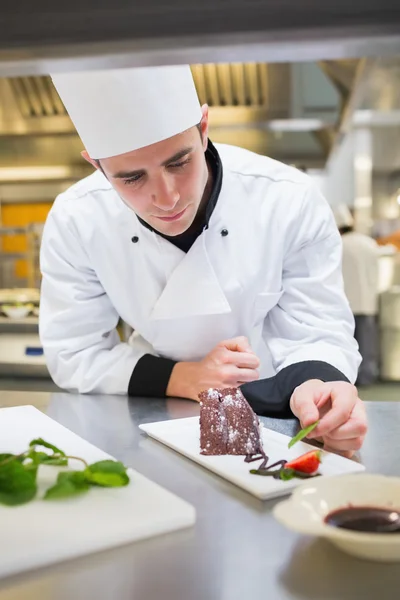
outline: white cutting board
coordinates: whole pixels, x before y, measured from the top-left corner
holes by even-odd
[[[140,428],[152,437],[247,491],[258,498],[263,500],[282,496],[292,492],[294,488],[301,484],[304,480],[279,481],[271,477],[264,477],[250,474],[249,470],[257,467],[262,462],[244,463],[244,456],[205,456],[200,454],[200,435],[199,416],[140,425]],[[269,456],[269,464],[284,459],[288,460],[297,457],[314,448],[303,442],[298,442],[289,451],[288,444],[290,437],[263,427],[263,444],[265,453]],[[322,475],[335,475],[362,471],[366,470],[364,466],[356,462],[331,453],[323,452],[323,460],[319,470]]]
[[[0,504],[0,577],[6,576],[71,558],[190,526],[195,522],[195,511],[192,506],[133,470],[129,469],[130,483],[123,488],[94,488],[81,497],[51,502],[37,499],[27,504],[14,507],[8,507]],[[0,409],[0,452],[20,453],[25,450],[32,439],[40,437],[59,447],[68,454],[81,457],[90,463],[109,458],[109,456],[31,406]],[[40,467],[38,476],[41,487],[39,495],[54,481],[60,469],[53,467]],[[71,462],[71,469],[80,469],[80,462]]]

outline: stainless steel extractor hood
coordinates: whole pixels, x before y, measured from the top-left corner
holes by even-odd
[[[56,69],[67,70],[135,65],[247,61],[270,62],[334,59],[395,54],[400,52],[400,4],[394,0],[324,0],[202,0],[146,0],[71,0],[63,4],[42,0],[3,0],[0,21],[0,75],[7,76],[15,75],[44,74]]]
[[[390,0],[353,1],[287,0],[205,0],[201,3],[193,0],[149,0],[145,3],[125,0],[72,0],[62,6],[56,6],[47,0],[16,0],[3,2],[0,20],[0,148],[0,181],[6,184],[12,168],[42,166],[39,179],[51,174],[63,185],[91,171],[80,157],[81,144],[48,75],[50,71],[189,62],[192,66],[200,99],[210,105],[213,140],[237,144],[300,166],[322,168],[330,151],[338,127],[349,108],[349,99],[353,98],[360,62],[352,57],[400,54],[400,5]],[[325,81],[320,80],[320,88],[328,81],[332,84],[323,101],[315,94],[307,94],[308,82],[318,75],[318,70],[324,73]],[[301,61],[317,60],[319,64],[312,76],[303,74]],[[65,169],[59,177],[55,169],[60,166]],[[15,179],[22,175],[16,170]],[[325,59],[340,58],[333,62]]]
[[[358,66],[358,60],[319,64],[265,63],[225,63],[193,64],[192,70],[201,103],[207,103],[210,108],[211,136],[214,141],[235,144],[301,166],[322,167],[325,161],[345,100],[349,96]],[[39,75],[0,78],[0,183],[60,180],[67,182],[83,176],[92,170],[80,157],[82,145],[49,76]],[[9,198],[3,187],[3,202]]]

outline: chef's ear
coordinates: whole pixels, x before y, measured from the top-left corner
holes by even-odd
[[[207,149],[208,143],[208,126],[209,112],[209,108],[207,104],[204,104],[201,108],[202,113],[202,117],[199,125],[204,151],[208,150]]]
[[[86,150],[84,150],[81,152],[81,156],[95,168],[95,169],[102,170],[101,166],[99,161],[96,160],[91,158]]]

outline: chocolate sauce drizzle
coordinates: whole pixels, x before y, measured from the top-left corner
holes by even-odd
[[[246,455],[245,460],[246,463],[256,462],[254,461],[262,460],[262,462],[258,468],[262,469],[266,468],[269,458],[263,451],[258,452],[260,453]]]
[[[250,469],[251,474],[267,476],[271,476],[277,479],[287,480],[292,478],[307,479],[319,476],[319,474],[309,474],[294,470],[295,469],[286,469],[285,466],[288,461],[283,459],[275,462],[275,463],[268,465],[269,457],[261,450],[259,453],[246,455],[245,460],[246,463],[254,462],[258,460],[262,460],[262,462],[257,469]]]
[[[261,464],[258,467],[257,471],[268,471],[274,468],[279,466],[279,469],[284,467],[287,462],[286,460],[280,460],[268,466],[269,457],[265,454],[262,449],[259,453],[246,455],[245,462],[248,463],[254,462],[258,460],[262,460]]]

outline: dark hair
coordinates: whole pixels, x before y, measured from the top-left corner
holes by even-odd
[[[107,177],[100,162],[100,159],[93,159],[96,164],[97,164],[98,168],[102,171],[103,175]]]
[[[339,228],[339,231],[341,235],[352,232],[354,230],[353,226],[344,226]]]

